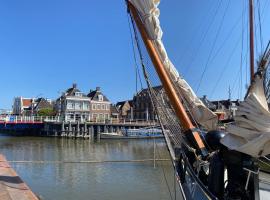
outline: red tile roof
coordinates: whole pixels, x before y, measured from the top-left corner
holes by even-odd
[[[32,100],[30,99],[23,99],[23,105],[24,107],[28,107],[31,106]]]

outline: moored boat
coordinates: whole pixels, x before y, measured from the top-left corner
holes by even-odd
[[[101,139],[147,139],[160,138],[164,138],[164,136],[162,130],[157,128],[143,128],[141,129],[126,129],[128,130],[123,129],[123,130],[117,133],[101,133],[100,136]]]

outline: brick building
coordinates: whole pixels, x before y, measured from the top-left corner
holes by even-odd
[[[155,115],[154,110],[151,100],[148,90],[149,89],[143,89],[134,96],[133,101],[133,105],[134,119],[141,120],[147,120],[145,121],[152,120],[156,120],[156,113]],[[157,87],[153,87],[153,90],[157,96],[157,98],[163,99],[163,94],[164,92],[162,86],[155,86]]]
[[[111,103],[107,97],[103,94],[100,87],[97,87],[96,90],[90,90],[89,94],[86,96],[89,98],[90,102],[90,107],[89,112],[90,110],[91,116],[90,117],[92,121],[101,120],[111,119]]]
[[[116,106],[116,107],[119,112],[119,117],[122,119],[131,120],[135,119],[134,118],[133,101],[132,100],[128,100],[126,101],[122,101],[117,103]]]

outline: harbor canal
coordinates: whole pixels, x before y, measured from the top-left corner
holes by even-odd
[[[120,200],[124,199],[135,200],[148,200],[157,199],[164,200],[174,198],[174,177],[172,165],[170,161],[158,161],[158,159],[170,159],[163,139],[155,140],[103,140],[97,143],[81,139],[30,137],[18,137],[0,136],[0,151],[9,160],[11,165],[32,190],[35,193],[44,200],[74,200],[72,199],[110,200],[115,199]],[[147,160],[154,158],[154,144],[156,144],[155,153],[157,160],[155,169],[153,160]],[[177,199],[181,199],[179,195],[179,191],[176,191]],[[127,162],[135,160],[137,162]],[[170,191],[168,190],[169,185]]]

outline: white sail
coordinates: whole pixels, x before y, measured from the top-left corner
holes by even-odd
[[[198,123],[210,130],[215,129],[217,124],[217,116],[203,104],[201,100],[197,97],[192,89],[189,85],[179,74],[175,67],[170,60],[168,56],[165,48],[163,44],[162,39],[163,32],[160,26],[159,15],[160,13],[158,7],[160,0],[129,0],[136,8],[138,11],[142,20],[147,31],[148,35],[155,45],[158,52],[160,58],[172,79],[176,82],[181,93],[186,102],[188,103],[190,111],[193,116]]]
[[[256,157],[264,156],[270,154],[270,114],[264,91],[263,84],[263,79],[260,75],[256,75],[255,81],[245,101],[241,103],[236,112],[235,123],[230,125],[226,128],[228,133],[221,141],[224,145],[231,149],[242,152],[251,156]]]

